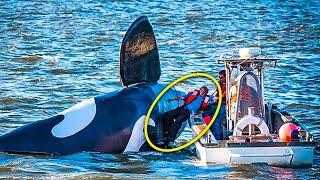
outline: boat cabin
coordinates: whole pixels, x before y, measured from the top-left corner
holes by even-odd
[[[228,131],[233,131],[235,129],[238,122],[245,117],[251,116],[262,119],[271,129],[271,120],[266,116],[266,112],[264,94],[264,77],[263,75],[265,67],[275,67],[276,63],[278,59],[265,57],[261,57],[257,58],[251,58],[247,59],[239,58],[222,58],[217,61],[225,64],[226,74],[226,105],[227,127]],[[249,132],[251,134],[255,132]]]

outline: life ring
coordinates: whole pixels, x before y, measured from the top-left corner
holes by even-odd
[[[249,116],[244,118],[239,121],[234,129],[233,136],[241,136],[244,129],[246,127],[251,124],[256,125],[259,129],[262,135],[263,134],[269,134],[269,130],[267,125],[263,119],[257,117],[251,116]]]

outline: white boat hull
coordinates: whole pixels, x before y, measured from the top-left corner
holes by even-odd
[[[241,164],[264,163],[269,165],[282,166],[312,166],[313,162],[314,152],[314,146],[292,146],[270,147],[209,147],[204,147],[201,143],[197,142],[194,144],[196,145],[197,153],[203,163],[218,163]]]

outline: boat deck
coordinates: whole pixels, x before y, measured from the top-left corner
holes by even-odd
[[[229,140],[222,140],[224,141],[220,141],[217,143],[201,143],[202,145],[203,146],[207,148],[226,148],[230,147],[235,148],[240,147],[238,148],[247,147],[278,147],[293,146],[297,146],[306,147],[313,146],[313,148],[316,144],[316,142],[301,141],[283,142],[242,142],[237,142]]]

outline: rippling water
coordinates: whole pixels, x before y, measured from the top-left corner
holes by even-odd
[[[240,47],[260,46],[267,54],[281,58],[276,68],[266,71],[266,97],[281,108],[286,110],[305,125],[316,137],[320,139],[320,55],[320,3],[316,0],[306,1],[218,1],[180,1],[172,0],[151,2],[147,1],[134,2],[128,1],[102,1],[52,0],[48,1],[42,0],[34,2],[28,1],[15,1],[3,0],[0,5],[0,134],[3,134],[25,124],[52,116],[81,101],[120,88],[118,69],[119,49],[123,35],[134,20],[141,15],[146,15],[152,23],[158,43],[162,69],[161,81],[167,83],[184,74],[196,71],[204,71],[215,75],[223,66],[215,61],[222,53],[229,53]],[[261,165],[239,166],[219,164],[202,165],[195,155],[195,149],[192,147],[182,152],[169,154],[155,152],[128,154],[114,154],[82,153],[65,156],[44,157],[0,154],[0,177],[42,178],[87,177],[96,178],[100,177],[111,178],[161,178],[165,177],[182,178],[266,178],[290,179],[295,178],[316,178],[320,176],[320,154],[316,152],[313,168],[298,169],[282,168]],[[181,139],[188,140],[188,131]]]

